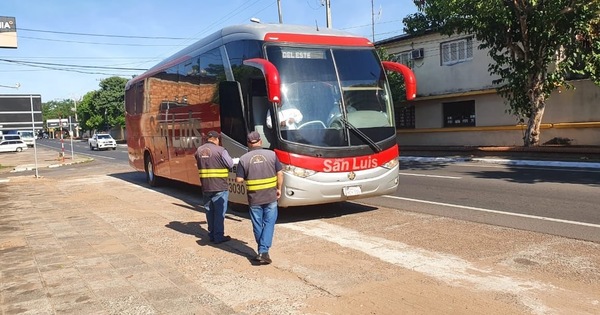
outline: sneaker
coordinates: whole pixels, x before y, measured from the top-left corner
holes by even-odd
[[[268,253],[261,253],[263,254],[259,254],[261,263],[270,264],[272,263],[272,261]]]
[[[223,238],[222,239],[217,241],[216,239],[214,242],[215,244],[219,244],[230,241],[231,239],[231,237],[229,236],[223,236]]]
[[[256,255],[255,258],[254,256],[252,260],[254,261],[261,262],[262,260],[262,258],[260,254]]]

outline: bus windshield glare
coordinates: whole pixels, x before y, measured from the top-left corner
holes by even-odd
[[[277,106],[277,123],[282,140],[324,147],[343,147],[361,145],[372,145],[395,136],[391,96],[384,72],[374,49],[350,48],[320,48],[300,46],[295,47],[268,45],[267,50],[267,58],[279,71],[281,83],[281,106]],[[289,116],[296,119],[292,123],[285,123]]]

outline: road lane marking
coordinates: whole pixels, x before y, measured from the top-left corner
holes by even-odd
[[[496,210],[487,209],[475,207],[459,205],[430,201],[409,198],[394,196],[385,195],[381,197],[401,200],[434,205],[464,209],[488,213],[499,214],[510,216],[540,220],[561,223],[592,227],[596,228],[600,228],[600,224],[595,224],[554,218],[531,215],[526,214],[514,213]]]
[[[83,153],[76,153],[76,155],[81,155],[95,157],[106,159],[111,159],[113,160],[117,158],[112,157],[108,157],[99,155]]]
[[[404,173],[400,172],[399,175],[407,176],[426,177],[438,178],[451,179],[462,179],[462,177],[451,176],[433,175],[420,174],[412,173]]]
[[[555,289],[553,285],[531,280],[525,280],[499,274],[493,269],[483,269],[460,257],[448,254],[430,251],[403,243],[366,235],[357,231],[321,221],[314,220],[300,222],[276,224],[279,226],[334,243],[343,247],[359,251],[381,260],[440,280],[452,286],[474,287],[480,290],[507,293],[511,294],[532,310],[536,314],[547,314],[553,311],[539,300],[535,293]]]

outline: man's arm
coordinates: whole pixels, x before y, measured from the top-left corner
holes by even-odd
[[[238,163],[236,170],[236,177],[235,181],[238,183],[242,183],[244,181],[245,173],[242,163]]]
[[[277,199],[279,199],[281,197],[283,181],[283,174],[281,162],[280,163],[279,159],[275,158],[275,168],[277,179]]]
[[[232,169],[234,164],[232,159],[229,154],[227,150],[223,150],[222,157],[223,162],[225,163],[228,169]]]
[[[280,171],[278,171],[276,175],[277,177],[277,199],[279,199],[281,197],[283,181],[283,173],[280,169]]]

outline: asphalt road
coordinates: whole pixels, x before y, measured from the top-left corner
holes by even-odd
[[[545,233],[590,241],[600,242],[600,170],[588,170],[552,167],[529,167],[466,162],[460,163],[425,163],[412,162],[402,163],[400,173],[401,184],[396,194],[374,198],[358,200],[362,203],[414,212],[430,214],[464,220]],[[117,150],[91,151],[86,142],[73,141],[73,150],[76,154],[91,156],[99,161],[127,165],[127,148],[123,145],[118,146]],[[61,149],[60,140],[42,140],[37,144]],[[67,138],[64,142],[65,155],[69,155],[71,151],[71,143]],[[139,179],[144,179],[140,172]]]
[[[530,167],[475,163],[465,163],[435,164],[411,163],[402,165],[400,173],[401,183],[396,195],[367,199],[370,203],[399,209],[503,226],[599,242],[600,238],[600,171],[562,168]]]

